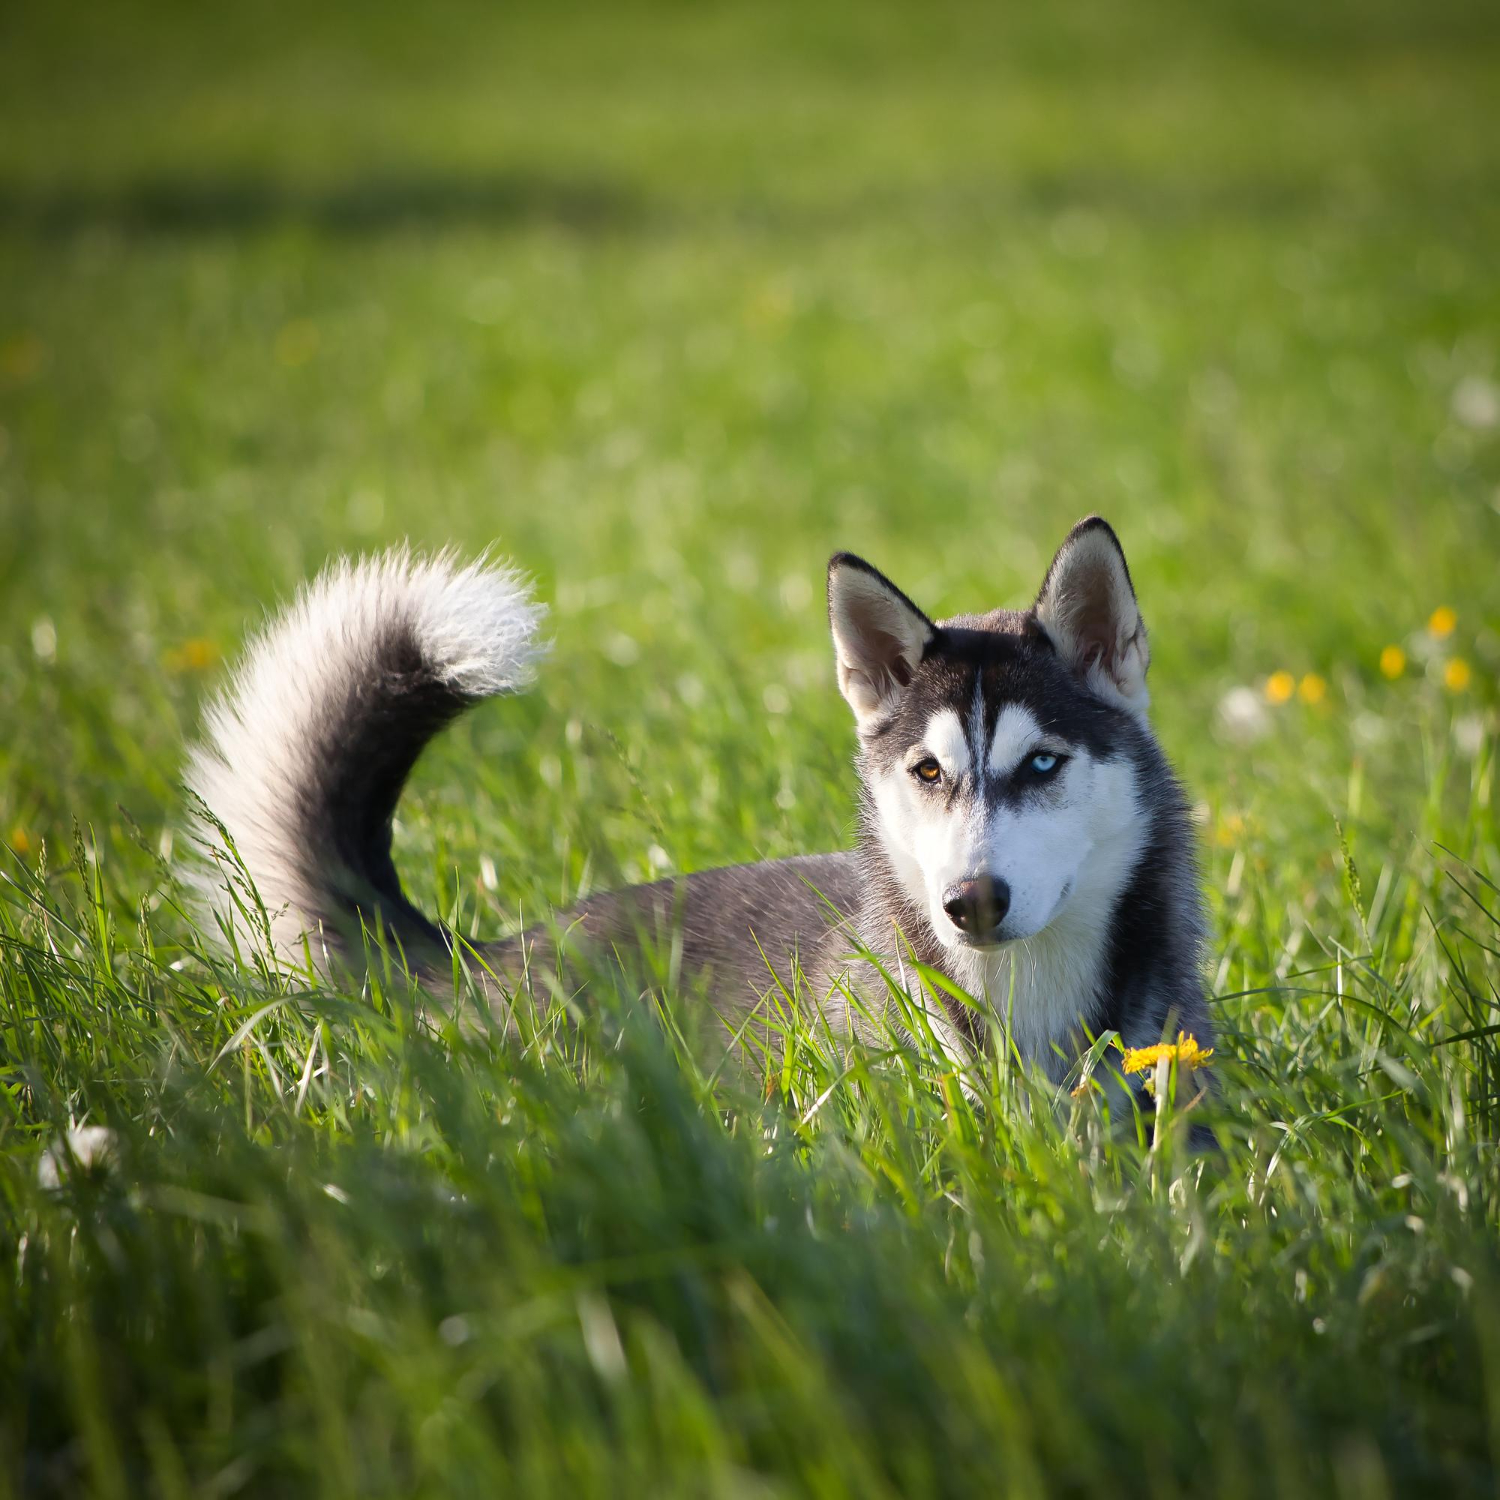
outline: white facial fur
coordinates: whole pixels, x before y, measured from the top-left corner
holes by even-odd
[[[1112,853],[1138,823],[1133,770],[1127,760],[1097,760],[1086,750],[1045,734],[1027,709],[1011,703],[1002,710],[988,746],[980,746],[983,705],[975,704],[964,723],[951,707],[935,714],[905,763],[880,776],[873,788],[883,843],[910,897],[922,908],[939,940],[956,952],[974,952],[974,946],[944,912],[945,892],[958,881],[986,876],[1007,882],[1011,905],[999,935],[1007,943],[1041,933],[1092,881],[1090,865],[1103,861],[1099,874],[1112,874]],[[986,792],[992,783],[1013,773],[1041,750],[1067,757],[1052,779],[1038,783],[1016,804],[989,806]],[[943,766],[944,787],[925,787],[905,768],[925,754]],[[947,794],[959,782],[957,796]]]
[[[1043,733],[1030,713],[1016,704],[1003,708],[988,747],[982,743],[982,704],[975,702],[964,722],[952,708],[936,714],[904,762],[877,778],[872,787],[882,842],[903,885],[945,948],[950,975],[971,995],[1005,1016],[1008,1034],[1020,1052],[1060,1080],[1067,1054],[1057,1049],[1091,1011],[1103,971],[1112,913],[1140,857],[1145,831],[1133,766],[1127,759],[1103,760]],[[957,880],[984,874],[1007,881],[1012,897],[998,946],[970,945],[943,909],[944,892]],[[1042,749],[1065,751],[1069,758],[1056,775],[1018,805],[987,808],[984,786]],[[905,769],[924,753],[938,760],[947,776],[959,777],[979,766],[951,803],[942,790],[925,788]]]
[[[1004,1017],[1010,1042],[1060,1079],[1068,1051],[1059,1045],[1096,1017],[1114,913],[1139,863],[1150,823],[1132,759],[1102,759],[1050,735],[1018,703],[1004,706],[986,744],[983,701],[977,696],[967,710],[956,704],[935,714],[901,760],[867,774],[878,836],[905,892],[943,946],[942,966],[950,978]],[[1123,552],[1109,527],[1097,516],[1075,526],[1052,563],[1034,608],[1034,618],[1063,661],[1096,697],[1146,721],[1149,647]],[[936,626],[868,566],[841,555],[830,566],[830,612],[842,689],[864,734],[897,701],[941,626]],[[986,947],[972,940],[943,910],[947,892],[959,881],[984,876],[1007,883],[1007,916]],[[1053,775],[1034,778],[1021,795],[991,796],[996,782],[1013,777],[1033,755],[1057,752],[1063,761]],[[943,780],[925,785],[911,770],[923,757],[937,760]],[[928,1007],[937,1034],[956,1038],[942,1003]]]
[[[924,737],[923,746],[942,766],[946,777],[959,777],[970,769],[971,754],[966,728],[955,709],[944,709],[935,714],[929,723]]]
[[[986,768],[992,776],[1001,777],[1012,773],[1025,757],[1034,753],[1044,738],[1034,718],[1028,710],[1017,704],[1006,704],[1001,710],[998,716],[986,757]]]

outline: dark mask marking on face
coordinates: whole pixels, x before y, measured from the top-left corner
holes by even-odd
[[[1029,613],[999,611],[987,616],[968,616],[941,623],[906,689],[885,716],[865,734],[865,759],[870,770],[878,773],[902,766],[913,745],[919,745],[933,716],[945,709],[953,710],[967,728],[975,704],[976,685],[980,688],[984,715],[981,744],[989,747],[1000,712],[1011,703],[1027,709],[1043,732],[1073,747],[1085,747],[1096,759],[1110,759],[1132,735],[1128,713],[1094,696],[1059,658],[1053,645]],[[1032,788],[1000,783],[995,792],[1028,794]]]

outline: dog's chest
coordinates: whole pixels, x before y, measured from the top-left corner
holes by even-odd
[[[1100,924],[1066,917],[1038,935],[995,952],[963,955],[940,950],[926,958],[980,1005],[993,1024],[1012,1040],[1023,1062],[1038,1065],[1055,1081],[1061,1080],[1078,1051],[1082,1026],[1096,1026],[1107,976],[1107,935]],[[879,923],[863,922],[864,944],[876,953],[886,950],[885,968],[923,1007],[938,1040],[956,1064],[967,1062],[971,1048],[940,998],[922,987],[907,963],[908,951],[900,939],[892,948],[889,925],[883,943],[875,936]],[[840,960],[828,966],[827,980],[839,975],[865,988],[864,1002],[877,1012],[884,1005],[884,982],[858,964],[851,971],[845,942]]]
[[[1061,1078],[1077,1053],[1082,1027],[1093,1023],[1099,1013],[1105,966],[1103,944],[1092,931],[1061,932],[1050,930],[993,954],[977,954],[961,967],[968,972],[952,974],[955,980],[980,1003],[1026,1063],[1035,1063],[1056,1080]]]

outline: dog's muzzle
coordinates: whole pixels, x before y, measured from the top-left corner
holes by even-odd
[[[1000,926],[1004,921],[1010,907],[1010,888],[1003,879],[986,875],[953,883],[944,893],[943,909],[958,930],[974,941],[997,941]]]

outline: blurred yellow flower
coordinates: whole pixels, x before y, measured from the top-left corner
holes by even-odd
[[[1443,638],[1453,633],[1457,623],[1457,613],[1449,606],[1441,606],[1434,610],[1429,619],[1428,628],[1433,637]]]
[[[1290,700],[1296,689],[1296,680],[1291,672],[1280,670],[1271,674],[1265,685],[1265,695],[1268,701],[1274,704],[1283,704]]]
[[[11,831],[8,837],[9,846],[19,855],[24,856],[32,852],[33,844],[30,836],[24,827],[16,825]]]
[[[760,289],[746,307],[746,321],[753,326],[761,328],[774,328],[786,323],[793,309],[793,301],[790,291],[785,285],[773,283]]]
[[[1216,842],[1224,848],[1235,844],[1245,832],[1246,824],[1243,814],[1236,812],[1230,812],[1222,816],[1218,822],[1215,832]]]
[[[1445,687],[1451,692],[1458,693],[1468,689],[1472,679],[1472,673],[1469,663],[1461,657],[1455,657],[1447,662],[1444,668],[1443,679]]]
[[[1407,660],[1405,651],[1398,645],[1392,644],[1386,646],[1381,652],[1379,660],[1379,670],[1384,677],[1391,680],[1398,678],[1404,673]]]
[[[1193,1036],[1180,1031],[1176,1043],[1164,1043],[1146,1047],[1125,1049],[1122,1071],[1128,1074],[1145,1072],[1164,1059],[1177,1061],[1180,1067],[1187,1068],[1206,1066],[1213,1055],[1214,1048],[1203,1049]]]
[[[1318,673],[1307,673],[1302,678],[1298,688],[1298,696],[1304,704],[1313,705],[1323,701],[1327,692],[1327,681]]]
[[[280,329],[275,340],[275,352],[277,360],[285,367],[295,367],[307,364],[317,353],[322,339],[317,325],[310,320],[300,319],[289,322]]]
[[[220,652],[216,643],[206,638],[198,637],[186,640],[178,647],[165,653],[164,662],[168,669],[174,672],[202,671],[211,666],[219,659]]]
[[[47,347],[35,334],[22,333],[4,341],[0,346],[0,374],[17,382],[27,379],[38,371],[46,360]]]

